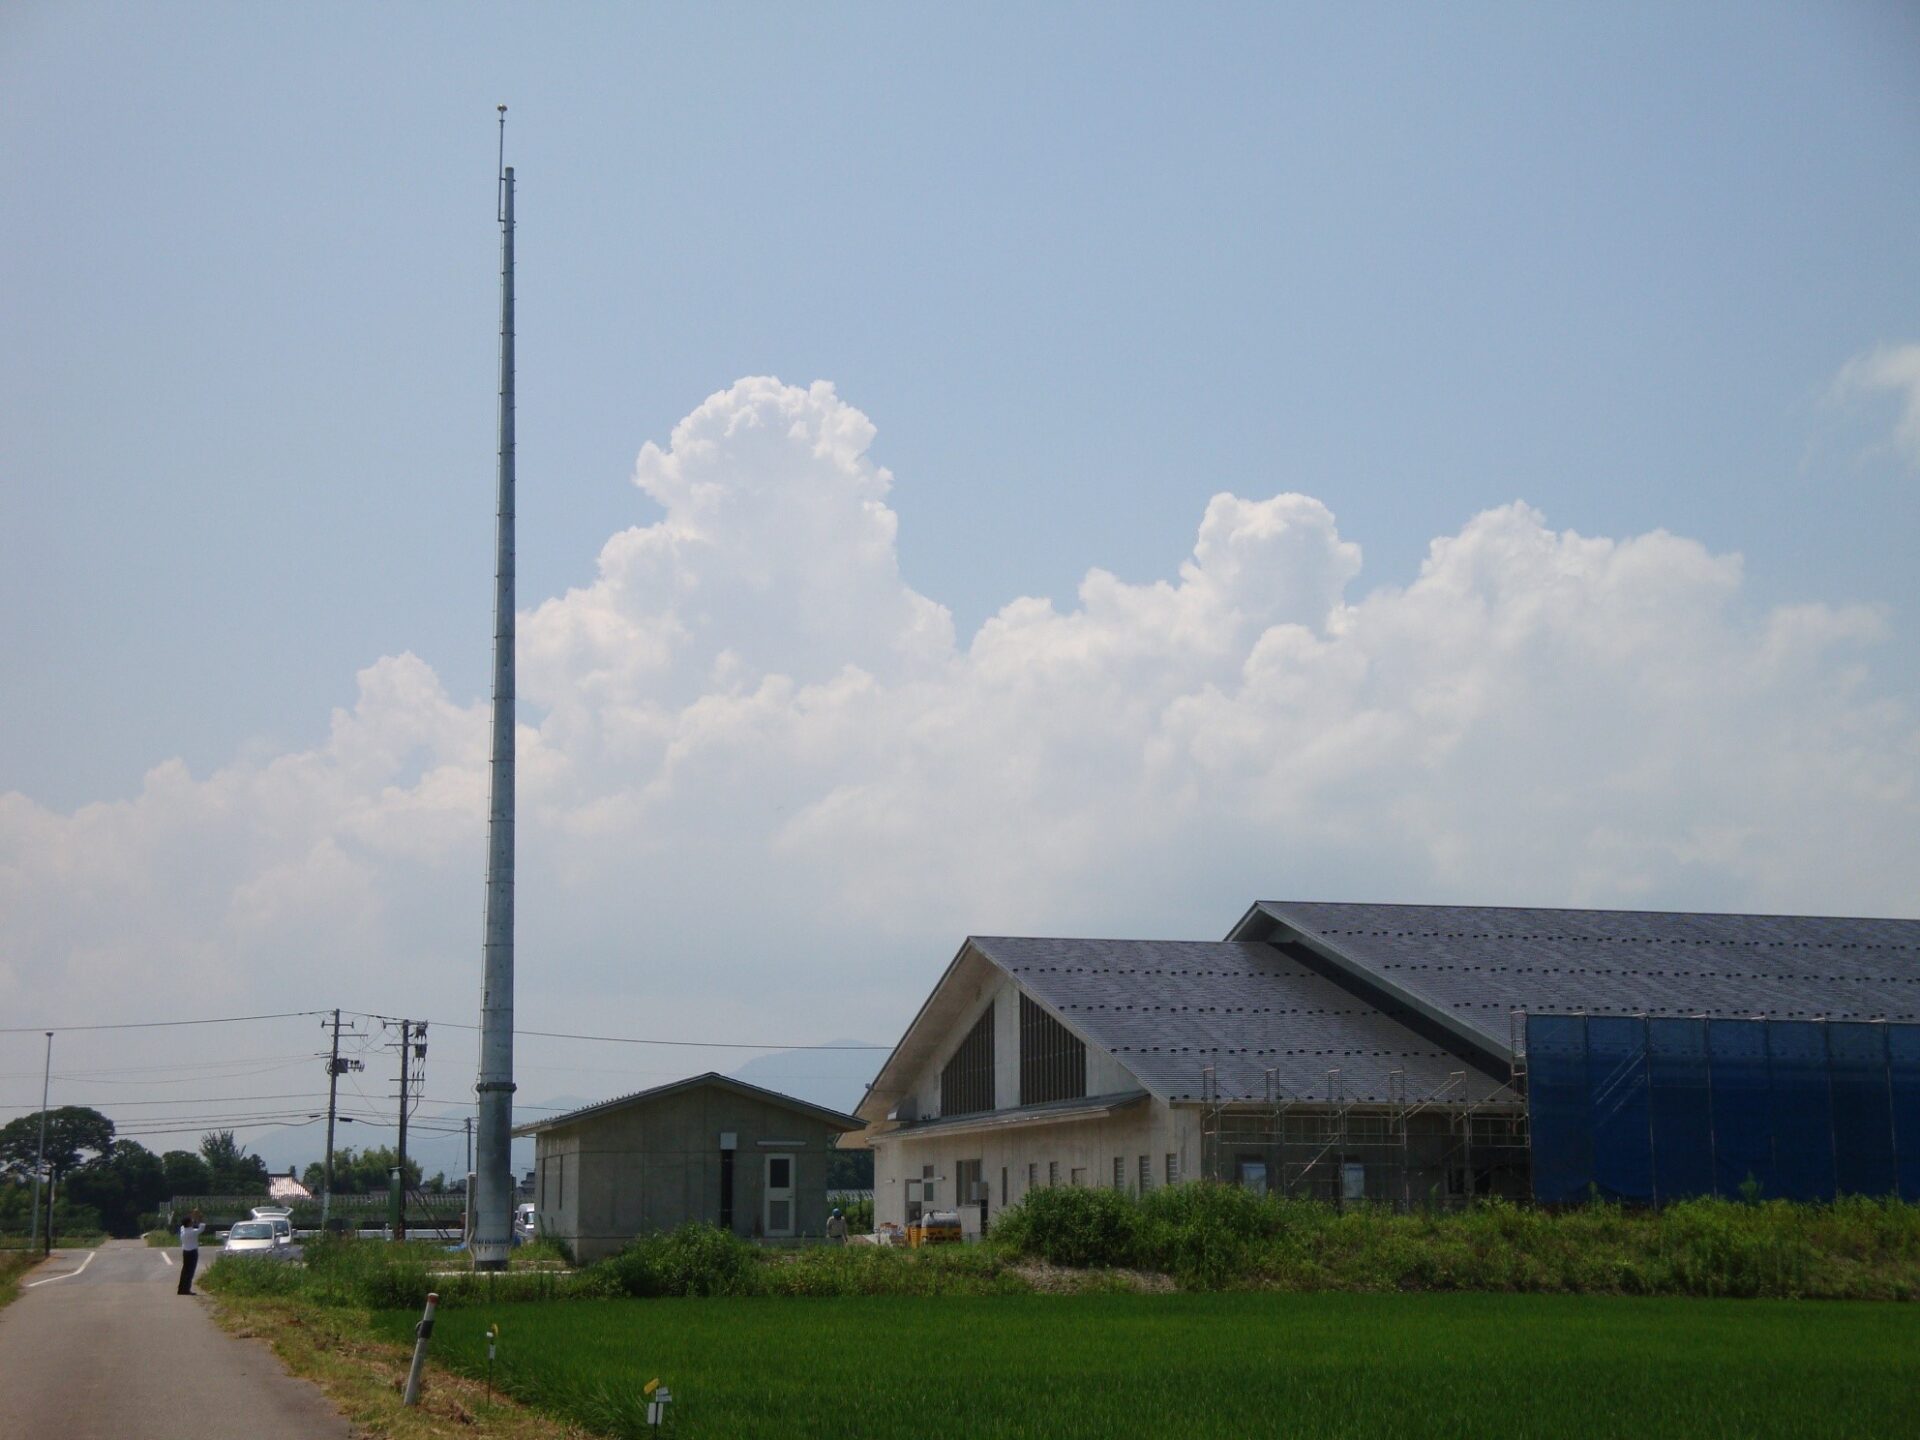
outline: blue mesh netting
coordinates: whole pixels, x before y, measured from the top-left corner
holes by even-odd
[[[1708,1059],[1707,1022],[1703,1019],[1655,1019],[1647,1022],[1654,1200],[1675,1196],[1712,1193],[1717,1188]]]
[[[1536,1016],[1527,1020],[1528,1086],[1535,1196],[1544,1203],[1566,1203],[1584,1197],[1593,1173],[1592,1130],[1589,1115],[1585,1021],[1582,1017]]]
[[[1892,1121],[1899,1192],[1906,1200],[1920,1201],[1920,1025],[1889,1025],[1887,1031]]]
[[[1715,1191],[1723,1196],[1740,1196],[1749,1180],[1759,1187],[1758,1194],[1770,1196],[1779,1193],[1773,1160],[1773,1132],[1766,1024],[1760,1020],[1708,1020]]]
[[[1836,1188],[1844,1193],[1880,1196],[1895,1193],[1896,1187],[1885,1025],[1837,1022],[1827,1025],[1828,1063],[1832,1099]]]
[[[1832,1113],[1823,1024],[1807,1021],[1768,1021],[1766,1025],[1769,1041],[1776,1182],[1777,1188],[1766,1197],[1807,1201],[1830,1198],[1834,1193]]]
[[[1762,1197],[1820,1201],[1844,1193],[1920,1197],[1920,1025],[1620,1017],[1530,1016],[1526,1022],[1535,1198],[1544,1203],[1577,1202],[1591,1193],[1635,1203],[1654,1203],[1708,1193],[1739,1196],[1753,1183]]]
[[[1590,1017],[1587,1022],[1588,1078],[1593,1134],[1593,1181],[1603,1197],[1644,1204],[1653,1201],[1652,1164],[1645,1020],[1627,1017]]]

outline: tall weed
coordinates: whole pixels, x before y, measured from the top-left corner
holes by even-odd
[[[992,1238],[1007,1250],[1065,1265],[1146,1267],[1170,1273],[1186,1289],[1264,1286],[1303,1290],[1472,1290],[1657,1295],[1920,1299],[1920,1207],[1893,1200],[1847,1199],[1827,1205],[1697,1199],[1649,1212],[1602,1202],[1552,1212],[1493,1199],[1462,1212],[1397,1212],[1373,1205],[1338,1209],[1317,1202],[1261,1197],[1236,1187],[1194,1182],[1138,1196],[1083,1188],[1041,1190],[997,1221]]]

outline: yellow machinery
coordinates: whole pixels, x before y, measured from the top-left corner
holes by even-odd
[[[929,1211],[916,1222],[907,1227],[907,1244],[912,1248],[945,1243],[958,1243],[963,1239],[959,1213],[951,1211]]]

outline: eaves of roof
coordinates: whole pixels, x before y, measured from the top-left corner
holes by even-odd
[[[944,1135],[993,1131],[1105,1117],[1148,1101],[1151,1097],[1146,1089],[1137,1089],[1113,1094],[947,1117],[905,1124],[874,1137],[878,1141],[913,1139],[935,1134]]]
[[[725,1089],[757,1101],[782,1107],[825,1123],[843,1132],[858,1130],[864,1124],[858,1118],[715,1072],[706,1073],[579,1108],[573,1111],[514,1127],[511,1133],[516,1138],[533,1136],[633,1106],[652,1102],[692,1089],[708,1086]]]

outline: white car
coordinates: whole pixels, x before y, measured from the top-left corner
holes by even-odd
[[[265,1254],[276,1255],[283,1249],[276,1236],[274,1224],[269,1220],[248,1220],[235,1223],[228,1232],[223,1245],[223,1255]]]
[[[294,1237],[291,1221],[291,1210],[285,1207],[273,1206],[260,1206],[253,1208],[251,1213],[254,1220],[267,1222],[273,1225],[276,1244],[284,1247],[292,1245]]]
[[[531,1203],[523,1203],[515,1207],[513,1218],[514,1243],[524,1243],[533,1239],[536,1231],[536,1206]]]

